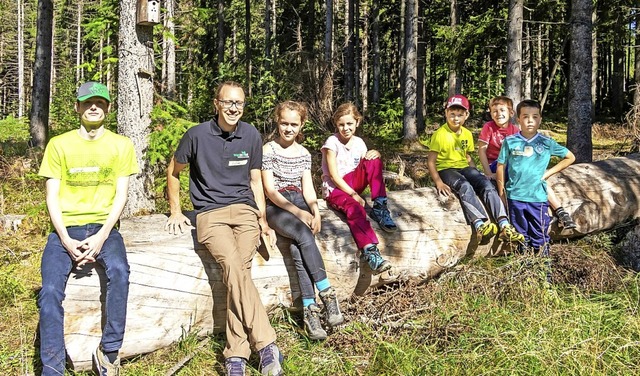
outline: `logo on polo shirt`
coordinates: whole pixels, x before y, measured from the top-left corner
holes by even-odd
[[[242,151],[242,152],[234,154],[234,157],[243,159],[247,159],[249,158],[249,154],[245,151]]]

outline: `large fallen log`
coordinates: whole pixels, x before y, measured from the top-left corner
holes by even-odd
[[[127,246],[131,272],[127,325],[121,356],[128,357],[150,352],[174,343],[188,333],[206,334],[223,330],[226,312],[225,287],[221,281],[221,271],[208,252],[195,241],[195,230],[174,237],[163,231],[166,215],[152,215],[122,220],[121,230]],[[457,199],[441,200],[432,187],[411,190],[389,192],[389,206],[400,228],[395,234],[378,231],[382,252],[395,265],[391,272],[374,277],[357,257],[355,244],[343,219],[322,202],[323,230],[317,237],[330,279],[343,300],[354,294],[363,294],[371,286],[401,277],[428,278],[455,264],[466,255],[484,255],[505,251],[497,240],[488,245],[479,246],[465,221]],[[574,236],[607,229],[630,218],[640,218],[638,199],[640,192],[640,159],[637,154],[629,157],[573,166],[551,179],[550,183],[578,224],[576,232],[564,234],[554,226],[552,230],[556,237]],[[69,357],[75,370],[90,368],[92,351],[100,340],[106,281],[101,267],[89,266],[73,273],[67,286],[65,303],[65,336]],[[289,307],[300,295],[293,266],[290,261],[287,241],[279,239],[277,248],[268,253],[261,246],[261,256],[255,256],[252,275],[267,309],[282,305]]]

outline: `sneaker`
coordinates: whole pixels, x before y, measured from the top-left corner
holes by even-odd
[[[93,363],[98,375],[103,376],[118,376],[120,368],[120,359],[119,357],[112,363],[108,360],[103,351],[100,345],[94,352],[92,357]]]
[[[364,250],[363,248],[361,255],[361,260],[367,263],[374,274],[378,274],[388,270],[391,268],[391,264],[382,257],[376,245],[374,245]]]
[[[510,224],[506,224],[501,230],[499,237],[501,241],[523,243],[524,241],[524,237],[522,234],[518,233],[516,229]]]
[[[497,232],[497,225],[489,221],[487,221],[482,224],[476,229],[476,233],[477,239],[479,244],[488,244],[490,240]]]
[[[259,351],[260,359],[260,371],[263,376],[280,376],[285,374],[282,368],[283,357],[275,343],[271,343]]]
[[[577,225],[573,220],[570,215],[570,214],[565,211],[560,212],[562,213],[557,213],[559,226],[564,228],[565,229],[574,229],[578,226]]]
[[[330,287],[325,290],[318,293],[324,305],[325,310],[326,320],[329,326],[334,327],[343,323],[344,321],[344,317],[340,310],[338,301],[337,296],[333,287]]]
[[[245,376],[246,364],[246,360],[241,357],[230,357],[225,360],[225,367],[227,376]]]
[[[320,317],[321,311],[320,307],[316,304],[312,304],[304,308],[304,321],[305,329],[310,339],[315,340],[324,340],[328,337],[326,331],[322,328],[321,323]]]
[[[381,229],[387,232],[396,232],[397,228],[396,224],[395,224],[387,207],[387,197],[379,197],[374,200],[373,207],[371,213],[371,218],[378,223]]]

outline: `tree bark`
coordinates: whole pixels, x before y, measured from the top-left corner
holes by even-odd
[[[637,12],[635,20],[635,56],[634,79],[634,99],[632,113],[632,118],[630,122],[634,130],[636,150],[640,149],[640,12]]]
[[[82,20],[83,4],[83,0],[78,0],[77,6],[77,10],[76,21],[77,19],[76,28],[76,82],[81,82],[82,77],[82,68],[80,67],[82,60]]]
[[[220,66],[225,63],[225,46],[226,42],[225,21],[224,15],[225,11],[225,0],[218,0],[217,3],[217,59],[217,63],[218,71],[220,70]]]
[[[403,100],[403,137],[405,141],[414,141],[418,139],[417,126],[417,40],[417,10],[418,12],[417,0],[406,0],[404,26],[405,33],[404,52],[404,65]]]
[[[371,27],[371,40],[373,56],[373,70],[372,103],[375,105],[379,104],[380,100],[380,65],[381,61],[380,56],[380,42],[379,38],[380,30],[380,17],[379,13],[380,5],[379,1],[373,1],[371,11],[372,24]]]
[[[176,95],[176,61],[175,38],[175,19],[174,21],[175,0],[165,0],[165,5],[166,9],[164,21],[165,21],[165,33],[163,34],[164,52],[165,60],[162,65],[166,68],[166,75],[163,80],[165,91],[165,96],[170,99],[174,99]]]
[[[52,55],[53,2],[49,0],[38,0],[38,13],[36,43],[36,53],[34,67],[32,98],[32,106],[30,118],[30,126],[31,146],[37,148],[44,148],[48,139],[49,105],[50,102]]]
[[[226,310],[225,297],[226,293],[220,269],[206,249],[195,241],[195,229],[178,236],[169,235],[164,230],[166,215],[152,215],[123,220],[121,231],[126,244],[131,273],[126,335],[120,354],[126,358],[156,350],[183,339],[186,332],[203,336],[208,333],[224,331]],[[389,273],[373,276],[366,265],[361,263],[356,253],[357,248],[343,218],[328,208],[323,200],[319,200],[323,229],[316,237],[329,277],[341,300],[366,293],[370,287],[403,278],[428,279],[455,265],[466,256],[500,255],[509,249],[495,239],[490,245],[478,246],[470,226],[466,224],[458,200],[452,196],[443,202],[432,187],[389,192],[389,207],[400,229],[394,233],[386,233],[373,226],[379,236],[381,252],[394,266]],[[564,234],[553,225],[551,229],[555,239],[601,231],[640,216],[640,155],[635,154],[625,158],[616,158],[589,164],[574,165],[551,177],[549,182],[577,223],[577,232]],[[68,353],[76,371],[91,367],[91,351],[96,348],[100,339],[102,297],[95,291],[105,285],[104,271],[90,264],[70,277],[66,288],[65,311],[65,337]],[[268,251],[262,247],[253,261],[252,275],[265,307],[269,309],[279,305],[290,306],[300,302],[300,292],[287,241],[281,238],[276,249]]]
[[[571,26],[570,67],[568,107],[567,147],[575,154],[577,163],[592,162],[592,147],[591,128],[592,124],[591,111],[592,106],[591,95],[591,83],[592,61],[591,57],[592,31],[591,19],[592,15],[592,0],[573,0],[571,8]]]
[[[246,62],[245,66],[246,74],[246,82],[245,84],[247,92],[247,97],[252,97],[252,60],[251,37],[251,0],[245,0],[245,56]]]
[[[18,118],[22,118],[24,114],[25,102],[25,65],[24,58],[25,54],[24,47],[24,7],[23,0],[17,0],[17,47],[18,52],[17,56],[18,62]]]
[[[461,89],[461,85],[460,80],[458,76],[458,67],[459,56],[456,55],[451,58],[451,62],[449,64],[448,91],[448,95],[451,96],[460,93]],[[458,8],[457,0],[450,0],[450,25],[453,30],[455,30],[457,26],[458,20]]]
[[[326,0],[326,15],[325,26],[324,53],[324,59],[326,64],[332,64],[333,46],[333,0]]]
[[[346,52],[344,65],[345,83],[345,99],[351,102],[354,98],[354,92],[355,56],[355,21],[354,2],[359,0],[347,0],[347,5],[346,23],[347,29],[346,40]]]
[[[155,207],[153,183],[153,173],[144,154],[148,147],[151,121],[150,116],[153,104],[153,98],[154,90],[153,86],[154,70],[152,42],[152,26],[136,26],[136,0],[121,0],[120,5],[120,22],[118,52],[119,57],[118,72],[118,109],[117,113],[118,131],[131,139],[135,147],[137,160],[140,167],[140,173],[132,177],[130,181],[128,202],[123,213],[124,217],[152,211]]]
[[[507,96],[513,100],[514,109],[522,99],[522,38],[523,16],[523,6],[524,0],[510,0],[509,9],[509,21],[507,47],[507,66],[505,92]]]

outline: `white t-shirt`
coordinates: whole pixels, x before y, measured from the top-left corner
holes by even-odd
[[[356,136],[352,136],[348,143],[343,144],[335,133],[327,139],[321,149],[332,150],[336,155],[336,160],[338,172],[340,176],[344,176],[353,171],[354,171],[367,151],[367,147],[363,140]],[[322,185],[323,197],[327,198],[336,187],[330,176],[325,154],[323,151],[322,168],[323,173],[322,178]]]

